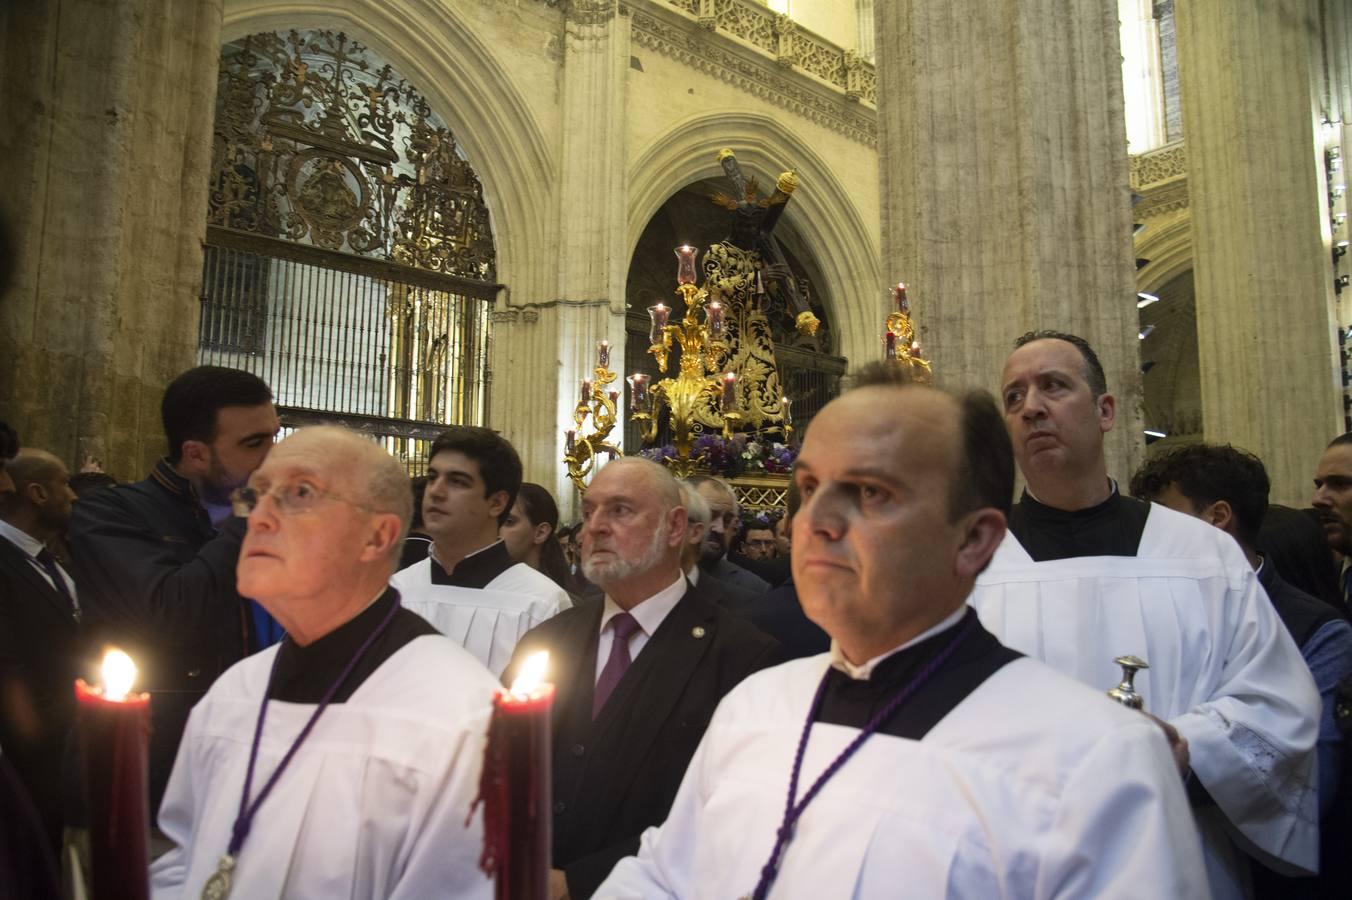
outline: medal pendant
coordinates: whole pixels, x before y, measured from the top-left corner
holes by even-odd
[[[229,895],[232,884],[232,874],[235,864],[235,858],[229,854],[225,854],[221,859],[217,869],[208,879],[205,884],[201,896],[203,900],[225,900]]]

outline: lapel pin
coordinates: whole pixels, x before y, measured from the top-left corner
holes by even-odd
[[[692,636],[698,639],[704,637],[706,633],[706,629],[701,626],[695,626],[691,632]]]

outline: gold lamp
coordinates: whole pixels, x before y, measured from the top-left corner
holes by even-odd
[[[924,384],[934,384],[930,363],[923,358],[921,346],[917,338],[911,315],[911,310],[905,284],[899,282],[892,290],[892,311],[886,318],[884,336],[884,358],[886,362],[909,368],[912,380]]]

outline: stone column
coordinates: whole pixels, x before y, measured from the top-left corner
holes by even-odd
[[[1056,329],[1082,335],[1096,348],[1119,403],[1118,425],[1108,438],[1109,472],[1127,479],[1142,456],[1141,396],[1117,0],[895,0],[875,5],[878,57],[879,135],[884,269],[910,284],[924,344],[942,384],[979,386],[998,393],[1002,365],[1016,337],[1029,329]]]
[[[1194,249],[1198,341],[1204,433],[1209,441],[1229,442],[1260,455],[1269,470],[1274,502],[1306,504],[1310,474],[1327,441],[1342,430],[1335,381],[1337,367],[1330,251],[1322,210],[1322,154],[1316,148],[1313,126],[1311,73],[1318,27],[1314,0],[1178,0],[1175,8]]]
[[[556,197],[560,239],[557,258],[559,296],[500,310],[496,316],[494,368],[496,376],[492,424],[518,446],[528,478],[554,491],[565,519],[575,515],[576,495],[562,468],[563,430],[571,420],[582,378],[592,376],[596,342],[606,337],[613,344],[612,370],[623,368],[625,281],[628,260],[625,242],[626,172],[623,122],[631,24],[615,0],[571,0],[564,21],[560,171]]]
[[[120,479],[140,478],[164,448],[158,407],[163,388],[194,361],[222,0],[33,0],[0,7],[0,119],[6,123],[0,148],[0,208],[16,239],[16,271],[0,311],[0,408],[26,444],[48,448],[75,465],[89,453]]]

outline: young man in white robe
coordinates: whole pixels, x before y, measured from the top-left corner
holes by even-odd
[[[541,572],[512,558],[498,532],[509,516],[522,480],[522,465],[513,445],[490,429],[457,425],[440,434],[430,449],[423,513],[424,528],[434,541],[427,558],[395,574],[392,584],[400,590],[405,607],[418,613],[484,663],[496,675],[502,674],[521,635],[571,605],[566,591]]]
[[[965,603],[974,580],[1000,542],[1013,491],[1013,462],[997,409],[985,393],[958,399],[930,388],[882,384],[860,388],[828,404],[812,422],[795,469],[803,503],[793,521],[793,576],[804,610],[832,636],[832,651],[753,674],[723,699],[700,745],[665,824],[645,832],[638,855],[621,861],[595,896],[608,898],[675,897],[868,898],[886,896],[993,898],[1207,897],[1200,846],[1166,739],[1149,719],[997,643]]]
[[[412,512],[407,479],[399,463],[373,442],[345,429],[324,426],[300,430],[279,444],[236,496],[236,513],[249,516],[236,576],[241,593],[260,602],[287,629],[284,641],[234,665],[221,676],[191,714],[159,816],[160,828],[176,846],[151,866],[154,898],[276,898],[326,900],[336,897],[425,898],[490,898],[493,883],[481,873],[482,817],[468,815],[477,790],[495,681],[481,664],[414,614],[400,607],[398,593],[387,586]]]
[[[1206,851],[1212,891],[1221,898],[1246,896],[1250,874],[1244,853],[1287,875],[1316,870],[1319,844],[1315,750],[1321,704],[1309,671],[1235,540],[1195,518],[1121,495],[1105,469],[1104,436],[1115,423],[1115,401],[1095,353],[1082,338],[1056,332],[1032,332],[1020,338],[1004,367],[1002,397],[1005,421],[1027,489],[1011,513],[1009,532],[971,599],[984,625],[1005,643],[1097,689],[1109,689],[1122,678],[1114,658],[1135,654],[1150,665],[1135,678],[1148,713],[1159,718],[1178,749],[1190,752],[1190,764],[1182,767]]]

